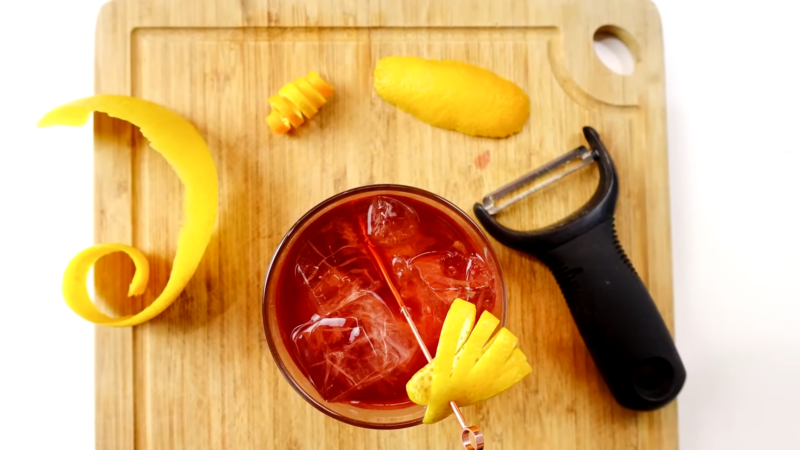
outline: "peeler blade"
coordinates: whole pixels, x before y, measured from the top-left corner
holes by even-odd
[[[597,157],[597,152],[581,146],[557,158],[488,194],[482,200],[482,205],[489,215],[494,216],[503,210],[571,174],[593,163]],[[576,160],[580,161],[564,171],[549,177],[541,182],[533,184],[530,188],[516,195],[502,203],[498,203],[499,200],[542,177],[546,176],[554,171],[571,164]]]

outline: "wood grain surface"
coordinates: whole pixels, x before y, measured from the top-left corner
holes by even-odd
[[[96,29],[96,92],[131,95],[164,104],[192,121],[207,140],[220,174],[220,214],[217,229],[199,270],[178,301],[154,321],[129,329],[96,329],[97,448],[119,450],[459,448],[455,420],[397,431],[374,431],[344,425],[318,412],[294,392],[277,371],[265,341],[261,321],[261,288],[272,254],[285,232],[306,210],[335,193],[370,183],[396,183],[416,186],[441,195],[467,211],[482,195],[582,143],[581,126],[592,125],[601,133],[617,165],[622,185],[616,220],[620,238],[670,326],[673,321],[663,57],[660,16],[649,0],[422,1],[352,0],[116,0],[103,6]],[[508,327],[516,334],[535,371],[513,390],[464,411],[470,421],[483,427],[489,449],[545,449],[672,450],[677,448],[676,404],[650,414],[627,411],[616,404],[594,368],[551,273],[535,259],[496,245],[508,288]],[[104,259],[96,270],[98,304],[119,315],[137,310],[155,298],[167,282],[182,216],[182,187],[175,174],[134,127],[99,114],[95,117],[96,240],[134,244],[151,260],[151,283],[144,297],[128,300],[123,297],[133,269],[124,257]],[[520,134],[501,140],[475,138],[430,127],[380,100],[371,86],[375,61],[389,54],[458,59],[485,67],[519,84],[531,97],[531,118]],[[269,111],[267,98],[308,70],[318,70],[337,90],[331,102],[292,136],[272,136],[263,120]],[[502,218],[506,224],[523,230],[543,226],[578,208],[595,189],[596,171],[589,170],[526,201]],[[622,76],[609,71],[593,53],[592,34],[603,27],[625,40],[637,59],[634,75]]]

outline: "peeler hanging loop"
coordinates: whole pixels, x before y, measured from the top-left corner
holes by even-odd
[[[574,321],[597,367],[617,402],[624,407],[636,410],[653,410],[668,404],[678,395],[685,381],[686,372],[668,329],[646,287],[622,248],[615,230],[614,215],[618,194],[618,177],[610,155],[594,129],[585,126],[583,132],[590,149],[580,147],[486,196],[474,209],[476,216],[488,233],[504,245],[534,255],[549,268],[558,283]],[[500,224],[494,219],[494,214],[547,185],[593,162],[598,163],[600,179],[597,190],[584,206],[558,223],[536,231],[515,231]],[[578,159],[578,166],[514,197],[503,205],[496,204],[499,198],[510,194],[528,183]]]

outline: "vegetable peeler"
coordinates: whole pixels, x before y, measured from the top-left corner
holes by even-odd
[[[584,127],[583,132],[589,147],[581,146],[549,163],[485,196],[480,204],[475,204],[474,211],[479,221],[489,234],[506,246],[534,255],[550,269],[556,279],[579,331],[595,363],[616,401],[624,407],[635,410],[654,410],[671,402],[680,392],[686,377],[684,366],[664,321],[644,284],[621,246],[615,230],[614,215],[618,194],[618,176],[613,162],[598,133],[592,127]],[[582,208],[555,224],[536,231],[516,231],[499,224],[494,216],[504,209],[566,176],[596,162],[599,169],[599,183],[596,192]],[[566,166],[563,171],[500,204],[498,200],[551,173]]]

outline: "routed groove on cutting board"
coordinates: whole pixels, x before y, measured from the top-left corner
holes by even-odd
[[[207,140],[220,174],[220,216],[217,230],[198,271],[179,300],[158,318],[134,329],[96,329],[97,449],[292,449],[458,448],[449,419],[437,425],[382,432],[351,427],[324,416],[297,395],[275,369],[261,326],[261,287],[271,257],[284,233],[308,209],[333,194],[358,186],[381,182],[418,186],[447,198],[466,211],[486,193],[582,143],[581,126],[591,125],[601,133],[619,169],[621,191],[616,220],[620,238],[670,327],[673,319],[662,39],[659,14],[649,0],[595,0],[471,1],[456,8],[445,0],[392,2],[307,0],[226,2],[222,0],[114,0],[103,7],[98,22],[96,92],[133,95],[166,105],[192,121]],[[540,262],[496,244],[508,287],[508,328],[516,334],[535,371],[518,386],[496,398],[464,410],[469,421],[480,425],[492,449],[528,448],[673,450],[677,448],[676,404],[652,413],[634,413],[617,406],[600,378],[574,326],[555,280]],[[146,253],[152,262],[152,287],[136,306],[153,301],[168,278],[182,216],[182,192],[176,175],[130,126],[99,114],[95,120],[95,230],[97,242],[129,242]],[[473,138],[428,126],[382,101],[371,88],[375,61],[390,54],[455,59],[485,67],[518,84],[531,98],[531,116],[522,133],[503,140]],[[268,97],[310,70],[317,70],[337,91],[316,117],[291,136],[272,136],[263,120],[269,112]],[[579,208],[595,189],[597,171],[588,170],[525,201],[504,217],[504,223],[522,229],[546,225]],[[628,77],[613,73],[594,55],[593,33],[608,24],[626,31],[635,42],[636,71]],[[131,266],[117,257],[97,267],[95,279],[130,278]],[[98,300],[114,311],[127,311],[117,289],[104,282]]]

